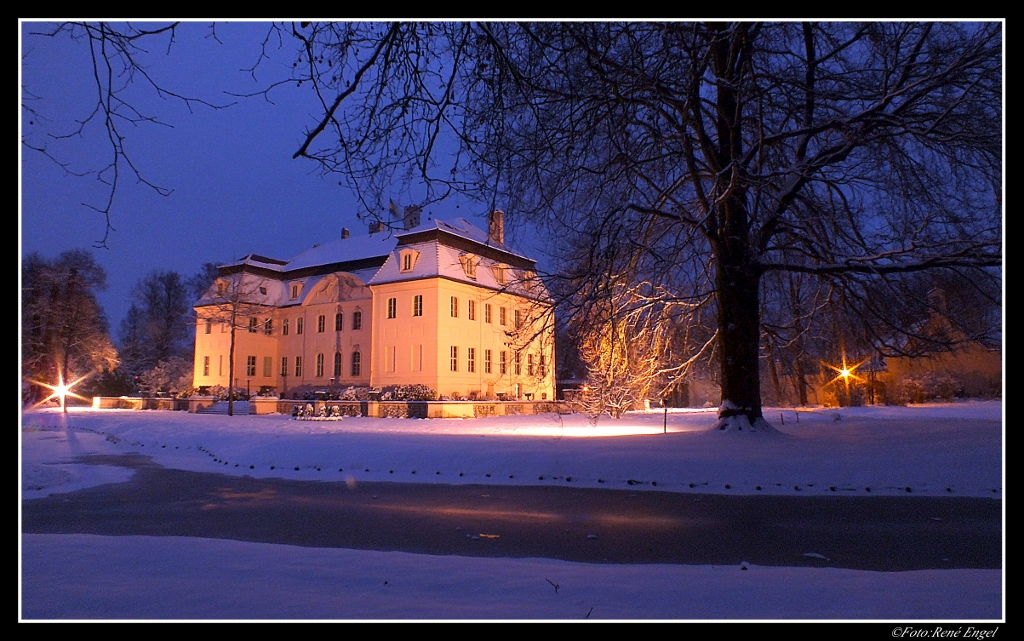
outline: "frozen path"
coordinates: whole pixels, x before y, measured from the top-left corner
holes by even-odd
[[[80,462],[135,468],[132,480],[22,502],[22,529],[27,533],[175,536],[230,539],[240,541],[445,555],[548,558],[590,563],[755,564],[764,566],[831,567],[882,571],[1001,567],[1001,500],[963,497],[738,496],[560,487],[333,482],[244,477],[164,469],[143,455],[81,457]]]

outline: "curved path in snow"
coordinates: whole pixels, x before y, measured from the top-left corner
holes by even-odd
[[[548,558],[590,563],[720,565],[807,566],[886,571],[1001,567],[1001,500],[957,497],[744,496],[552,487],[298,481],[231,476],[167,469],[134,455],[80,457],[81,463],[135,468],[132,480],[22,502],[23,533],[83,533],[109,535],[183,536],[307,546],[407,552],[440,555]]]

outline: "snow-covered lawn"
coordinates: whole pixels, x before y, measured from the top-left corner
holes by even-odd
[[[669,411],[666,430],[663,412],[631,413],[618,421],[605,418],[593,425],[582,415],[549,415],[463,420],[372,419],[350,418],[343,421],[296,421],[281,415],[221,417],[177,412],[73,409],[66,417],[53,409],[23,413],[21,436],[23,499],[128,479],[132,472],[122,468],[73,464],[70,458],[87,453],[142,453],[168,468],[290,479],[443,483],[550,484],[655,491],[804,495],[838,492],[848,495],[959,496],[1003,498],[1002,405],[992,401],[918,406],[765,411],[782,435],[709,432],[713,411]],[[653,565],[642,566],[590,565],[543,559],[487,559],[280,546],[219,540],[75,535],[22,535],[22,616],[27,619],[583,619],[839,619],[1002,619],[1004,574],[998,570],[947,570],[887,573],[832,569]]]

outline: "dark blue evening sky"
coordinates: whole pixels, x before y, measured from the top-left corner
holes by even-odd
[[[165,36],[144,44],[150,53],[140,57],[152,77],[173,92],[219,104],[237,103],[223,110],[193,104],[192,112],[179,100],[161,97],[137,77],[127,95],[142,111],[172,126],[123,124],[126,148],[145,179],[174,192],[161,197],[123,170],[112,213],[113,230],[104,249],[91,249],[104,235],[104,217],[81,203],[102,204],[106,194],[94,173],[84,177],[71,175],[38,152],[21,147],[20,239],[22,256],[36,251],[49,258],[71,248],[90,249],[107,272],[109,288],[99,296],[114,334],[129,305],[128,297],[134,284],[151,270],[172,270],[191,277],[205,261],[225,262],[253,252],[286,260],[317,243],[337,238],[343,226],[361,232],[355,199],[334,178],[322,176],[312,161],[291,158],[317,115],[317,103],[308,88],[282,87],[269,94],[274,104],[260,98],[235,98],[224,92],[252,93],[286,77],[294,55],[291,41],[272,51],[276,57],[264,60],[255,80],[246,70],[256,62],[267,26],[259,23],[219,23],[215,30],[220,43],[209,37],[209,22],[182,24],[168,56]],[[47,134],[71,132],[96,103],[87,43],[30,35],[54,27],[50,23],[22,22],[21,29],[23,103],[31,104],[37,115],[21,112],[21,129],[32,144],[44,145],[73,172],[94,172],[106,164],[111,152],[98,121],[87,125],[82,136],[60,142]],[[483,215],[481,206],[453,202],[427,208],[438,218]],[[396,185],[395,201],[407,203]]]

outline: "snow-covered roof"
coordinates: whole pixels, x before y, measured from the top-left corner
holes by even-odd
[[[316,245],[288,261],[282,269],[286,272],[294,271],[306,268],[339,263],[358,261],[388,255],[394,248],[398,241],[395,234],[386,231],[372,234],[339,239]]]
[[[487,232],[465,219],[441,220],[430,218],[410,230],[394,230],[350,236],[318,244],[289,260],[279,260],[251,254],[236,262],[220,266],[227,273],[236,273],[247,267],[256,268],[256,273],[275,285],[267,293],[261,302],[278,305],[299,304],[325,275],[323,268],[339,266],[331,271],[345,270],[369,285],[434,277],[446,278],[496,290],[503,290],[538,299],[548,299],[548,293],[532,272],[533,260],[515,252],[502,243],[489,239]],[[400,255],[407,250],[415,252],[414,269],[402,271]],[[287,283],[302,283],[302,293],[297,300],[291,298]],[[209,292],[199,303],[211,303]],[[443,242],[446,237],[457,239],[449,241],[458,247]]]
[[[406,245],[398,245],[368,283],[372,285],[436,277],[444,278],[498,291],[504,291],[542,300],[550,298],[546,289],[533,271],[511,266],[494,258],[433,241],[425,241]],[[406,252],[414,252],[413,267],[408,270],[402,271],[402,254]]]
[[[504,244],[490,239],[486,231],[478,227],[465,218],[457,218],[448,220],[428,219],[419,225],[409,230],[400,231],[395,234],[400,239],[409,236],[435,230],[447,233],[485,246],[490,247],[523,259],[533,262],[533,260],[515,251]]]

